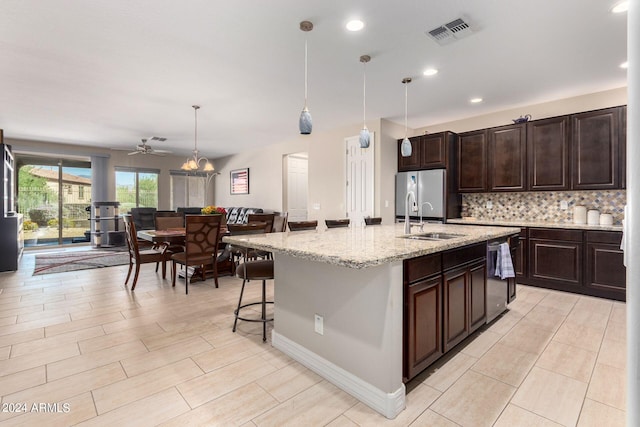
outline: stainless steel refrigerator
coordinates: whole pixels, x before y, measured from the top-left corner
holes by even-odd
[[[415,196],[415,204],[411,198],[409,208],[409,215],[412,220],[419,220],[421,212],[423,220],[444,222],[445,216],[445,196],[446,192],[445,185],[445,169],[428,170],[404,172],[396,173],[396,218],[401,220],[405,218],[405,208],[407,201],[407,195],[411,190]]]

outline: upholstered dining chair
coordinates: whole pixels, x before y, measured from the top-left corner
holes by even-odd
[[[289,230],[292,231],[315,230],[317,229],[317,227],[318,223],[316,219],[312,221],[290,221],[288,222]]]
[[[276,233],[279,232],[286,232],[288,213],[286,212],[283,214],[274,216],[274,220],[273,225],[272,232]]]
[[[266,342],[266,323],[273,320],[273,318],[267,318],[266,309],[266,304],[273,304],[273,301],[267,301],[266,296],[266,280],[274,280],[274,263],[273,259],[260,259],[256,258],[256,251],[245,247],[235,247],[234,249],[239,252],[243,262],[238,265],[235,272],[236,276],[243,279],[242,285],[237,307],[234,311],[235,317],[232,332],[236,331],[238,320],[253,322],[261,322],[263,325],[263,342]],[[267,223],[261,226],[257,223],[249,223],[247,224],[229,224],[229,231],[231,235],[263,234],[270,229]],[[243,304],[243,297],[246,283],[252,280],[260,280],[262,283],[262,297],[260,301],[252,302]],[[261,305],[261,316],[258,318],[250,318],[241,316],[241,310],[256,305]]]
[[[176,264],[181,264],[188,268],[185,272],[186,294],[188,294],[189,279],[188,267],[200,267],[202,276],[202,280],[206,280],[206,267],[212,265],[215,285],[218,289],[218,276],[217,265],[218,245],[222,215],[186,215],[185,220],[185,248],[184,252],[171,254],[172,266],[172,286],[175,286],[176,278]]]
[[[350,219],[340,219],[336,220],[325,220],[325,225],[329,228],[335,228],[348,227],[350,223]]]
[[[126,238],[129,254],[129,268],[125,282],[125,286],[128,282],[135,263],[135,272],[131,288],[132,292],[136,286],[139,274],[141,264],[150,263],[156,263],[156,273],[159,263],[163,262],[163,270],[162,274],[163,280],[166,276],[165,260],[167,255],[165,254],[166,245],[161,245],[148,249],[141,249],[138,242],[136,228],[132,215],[128,214],[123,216]]]

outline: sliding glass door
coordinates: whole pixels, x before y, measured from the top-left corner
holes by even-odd
[[[61,245],[71,243],[84,243],[89,241],[89,213],[87,209],[91,203],[91,163],[87,161],[44,157],[18,154],[16,158],[18,166],[17,193],[17,210],[24,215],[24,228],[25,246]]]
[[[132,207],[158,207],[158,184],[159,170],[154,170],[116,167],[115,177],[116,191],[116,199],[120,204],[120,213],[128,213]]]

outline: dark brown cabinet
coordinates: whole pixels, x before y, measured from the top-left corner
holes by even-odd
[[[550,285],[560,285],[566,290],[573,290],[579,288],[582,282],[582,231],[576,230],[542,229],[532,228],[529,231],[529,278]]]
[[[443,257],[443,328],[444,352],[448,351],[486,322],[486,243],[482,243],[444,252]]]
[[[482,192],[487,191],[487,132],[483,130],[459,134],[456,146],[456,180],[459,192]]]
[[[620,153],[619,157],[620,173],[621,188],[626,188],[626,151],[627,117],[627,107],[623,106],[620,110],[619,140],[619,151]]]
[[[517,278],[525,277],[527,274],[527,248],[528,244],[527,233],[527,228],[522,228],[519,236],[517,249],[516,254],[514,258],[515,262],[514,268]]]
[[[398,140],[397,150],[398,166],[398,171],[407,171],[418,170],[420,167],[420,137],[413,137],[408,139],[410,140],[412,147],[412,151],[411,156],[407,157],[403,157],[401,153],[401,146],[402,140]]]
[[[407,379],[412,378],[436,360],[443,354],[442,339],[442,278],[441,274],[442,266],[440,253],[404,260],[404,362],[403,376]]]
[[[526,176],[525,172],[526,160],[526,124],[517,124],[488,129],[488,178],[489,191],[524,191],[526,188]]]
[[[620,188],[620,165],[619,144],[620,107],[575,114],[571,116],[572,126],[572,158],[571,162],[572,174],[572,188],[576,190],[599,189],[611,189]]]
[[[557,190],[568,190],[570,186],[569,173],[569,116],[563,116],[539,120],[527,123],[527,130],[528,188],[534,190],[552,191]]]
[[[620,247],[622,233],[618,232],[590,231],[586,231],[586,268],[584,285],[592,295],[621,300],[625,298],[626,290],[626,269],[623,263],[624,254]]]

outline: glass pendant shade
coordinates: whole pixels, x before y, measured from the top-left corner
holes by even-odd
[[[370,133],[366,125],[366,64],[370,61],[371,57],[368,55],[362,55],[360,58],[360,62],[363,63],[363,127],[359,135],[359,142],[360,148],[368,148],[370,145]]]
[[[411,143],[408,138],[405,137],[402,142],[401,145],[401,153],[402,157],[410,157],[412,154],[412,147]]]
[[[370,133],[366,126],[360,131],[359,138],[359,143],[361,148],[368,148],[370,145]]]
[[[299,127],[300,133],[304,135],[311,134],[312,130],[312,118],[306,106],[302,111],[299,120]]]

